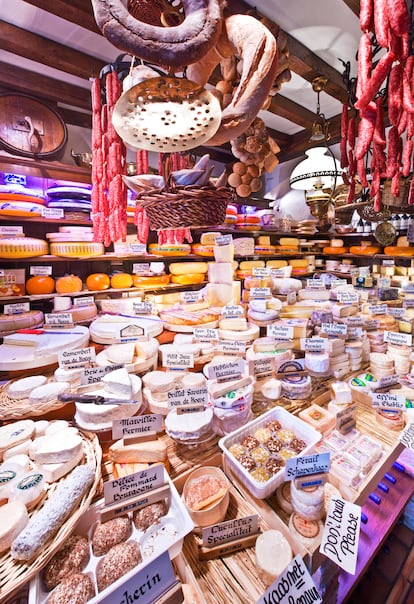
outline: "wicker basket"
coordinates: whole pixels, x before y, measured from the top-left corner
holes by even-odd
[[[382,196],[382,203],[387,206],[398,208],[403,207],[407,205],[408,197],[411,181],[411,176],[407,177],[400,177],[400,189],[398,197],[394,197],[391,192],[391,185],[392,181],[391,179],[387,179],[384,184]]]
[[[232,190],[225,188],[216,188],[212,185],[203,187],[177,187],[168,191],[162,190],[145,191],[137,196],[137,203],[144,208],[148,216],[150,229],[155,231],[160,229],[214,226],[224,223],[227,205],[234,199]]]

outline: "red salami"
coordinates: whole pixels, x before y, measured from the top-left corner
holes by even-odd
[[[378,96],[375,102],[377,110],[376,116],[376,120],[373,139],[375,144],[385,148],[386,144],[385,121],[384,117],[384,113],[383,96]]]
[[[395,54],[390,51],[388,51],[385,56],[381,58],[373,71],[370,79],[365,89],[355,104],[355,108],[360,110],[369,104],[378,92],[382,84],[389,73],[395,58]]]
[[[373,0],[360,0],[360,27],[363,32],[370,30],[372,25],[373,15]]]
[[[377,107],[375,102],[371,102],[360,112],[361,116],[358,131],[358,137],[355,155],[356,159],[360,160],[365,156],[369,149],[374,135],[376,121]]]
[[[369,33],[366,33],[361,36],[358,53],[358,74],[356,92],[357,99],[359,99],[366,88],[370,79],[372,68],[372,50],[371,41]]]
[[[413,141],[410,139],[406,141],[403,152],[403,163],[402,174],[405,178],[406,177],[408,176],[410,172],[411,162],[413,151]]]
[[[388,48],[388,36],[389,26],[388,17],[387,0],[374,0],[374,22],[375,34],[378,44],[384,48]]]
[[[389,23],[390,26],[395,33],[400,36],[404,34],[409,32],[410,24],[410,17],[405,0],[386,0],[388,10],[387,11]]]
[[[364,158],[357,160],[357,170],[360,181],[362,186],[365,187],[369,187],[369,184],[366,177],[366,170]]]
[[[403,69],[401,63],[397,63],[392,67],[388,82],[388,115],[391,125],[397,126],[400,120],[402,109],[403,87]]]

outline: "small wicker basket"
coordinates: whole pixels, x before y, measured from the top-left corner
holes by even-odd
[[[227,204],[233,201],[234,194],[231,190],[224,187],[218,188],[209,185],[202,187],[178,187],[168,190],[153,190],[143,192],[136,197],[137,204],[144,208],[148,216],[150,229],[153,230],[210,226],[223,224],[225,219]]]

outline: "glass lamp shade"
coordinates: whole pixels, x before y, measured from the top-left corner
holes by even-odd
[[[322,184],[322,188],[330,189],[343,183],[341,175],[342,171],[340,166],[340,162],[331,155],[326,146],[310,148],[305,153],[307,158],[300,162],[294,169],[290,177],[290,188],[309,191],[316,188]]]

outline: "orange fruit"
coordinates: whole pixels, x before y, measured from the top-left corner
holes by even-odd
[[[133,280],[132,275],[131,275],[127,273],[115,273],[111,278],[111,287],[115,289],[120,289],[129,288],[133,286]]]
[[[55,280],[51,276],[45,275],[36,275],[29,278],[26,282],[26,290],[27,294],[31,295],[44,294],[49,294],[54,292],[55,288]]]
[[[89,275],[86,279],[86,286],[88,290],[104,290],[109,288],[111,284],[111,280],[108,274],[102,273],[94,273]]]
[[[76,293],[81,291],[83,286],[82,280],[78,276],[72,275],[65,275],[65,276],[58,278],[55,285],[57,293]]]

